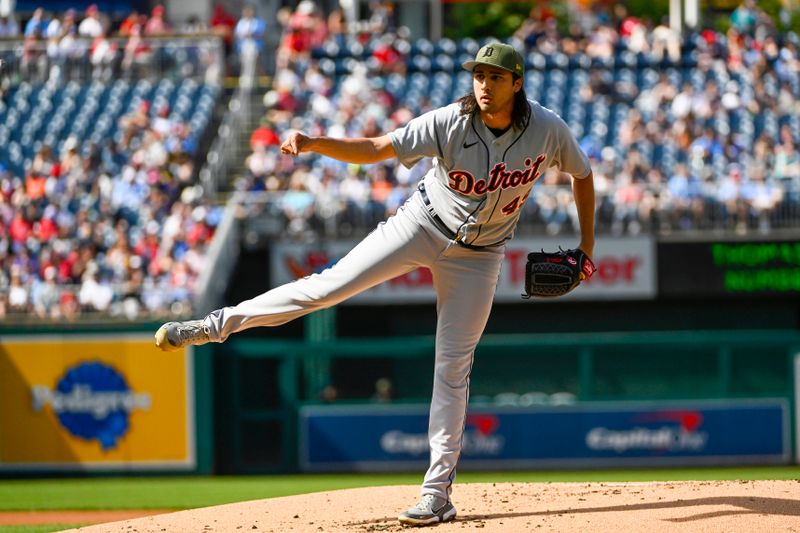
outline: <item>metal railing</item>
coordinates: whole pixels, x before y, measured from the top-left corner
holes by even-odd
[[[21,82],[62,84],[69,81],[76,81],[155,78],[191,78],[206,84],[219,85],[224,74],[225,62],[224,47],[220,37],[212,34],[186,35],[139,38],[135,37],[127,38],[112,37],[99,41],[67,36],[56,41],[36,40],[0,40],[0,58],[3,62],[0,72],[5,86],[17,84]]]
[[[112,283],[100,282],[95,285],[65,284],[36,281],[0,288],[0,322],[7,324],[81,322],[129,322],[191,316],[194,310],[194,299],[188,290],[180,287],[164,287],[147,282],[136,288],[126,283]]]
[[[632,203],[616,202],[613,190],[597,194],[596,228],[599,234],[622,235],[651,234],[658,235],[671,234],[675,235],[703,232],[747,234],[760,234],[782,230],[800,231],[800,196],[794,188],[776,185],[780,190],[779,198],[767,206],[754,199],[742,197],[729,201],[721,200],[711,194],[687,201],[670,197],[666,191],[647,191],[648,199]],[[240,215],[245,224],[245,232],[253,231],[268,239],[296,239],[300,240],[360,237],[373,230],[376,224],[393,213],[380,203],[371,202],[360,204],[339,197],[333,200],[315,197],[313,214],[303,220],[292,220],[283,207],[284,192],[249,192],[240,199]],[[578,231],[577,213],[570,186],[536,185],[521,213],[516,235],[548,235],[571,234]],[[407,195],[414,193],[412,187]]]
[[[221,186],[229,184],[229,170],[237,165],[240,165],[246,156],[246,147],[241,146],[240,139],[242,130],[249,125],[249,120],[251,116],[251,96],[248,89],[239,87],[229,101],[227,110],[217,131],[217,135],[208,151],[205,162],[199,173],[200,184],[203,188],[204,195],[212,200],[216,199]]]
[[[205,262],[207,266],[201,273],[196,286],[195,295],[195,311],[201,314],[206,314],[215,309],[219,308],[223,304],[224,294],[232,274],[236,266],[240,250],[240,226],[237,214],[240,204],[245,193],[240,192],[235,194],[227,204],[222,218],[215,232],[214,237],[208,250]]]

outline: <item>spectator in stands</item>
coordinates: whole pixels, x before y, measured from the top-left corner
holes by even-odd
[[[684,119],[691,113],[695,96],[694,92],[694,88],[691,83],[685,81],[679,93],[677,93],[671,104],[672,115],[678,119]]]
[[[303,0],[297,6],[296,10],[292,12],[284,11],[279,19],[283,32],[277,55],[277,65],[279,69],[287,69],[297,65],[306,65],[310,58],[311,49],[322,45],[327,36],[327,25],[318,12],[313,0]]]
[[[369,15],[369,22],[368,27],[371,32],[375,34],[394,33],[397,28],[395,17],[395,7],[393,2],[385,0],[371,0],[368,5]]]
[[[783,193],[781,189],[773,184],[772,180],[768,180],[764,173],[764,168],[756,168],[750,175],[748,180],[744,183],[741,192],[743,198],[748,207],[748,212],[753,218],[754,223],[761,232],[766,232],[771,229],[772,215],[777,211],[777,207],[783,199]]]
[[[658,25],[652,31],[652,42],[651,53],[654,61],[660,63],[666,56],[674,64],[680,63],[681,57],[681,44],[679,32],[670,27],[668,17],[663,17]]]
[[[227,70],[233,61],[229,61],[232,55],[234,30],[237,23],[236,18],[227,11],[222,3],[215,3],[212,14],[209,20],[208,26],[211,32],[221,37],[224,45],[224,60],[221,69],[225,69],[223,75],[232,74]],[[201,60],[206,58],[209,54],[205,56],[201,56]]]
[[[614,49],[618,40],[618,36],[614,29],[607,25],[600,25],[589,34],[586,50],[587,55],[592,58],[607,59],[611,59],[614,54]]]
[[[247,178],[246,182],[240,183],[237,188],[251,191],[274,190],[280,186],[277,182],[268,187],[268,181],[270,177],[274,175],[277,167],[277,157],[274,150],[268,150],[266,144],[257,141],[253,146],[252,152],[245,160],[245,166],[247,173]]]
[[[28,312],[29,305],[28,298],[28,290],[22,278],[22,268],[14,264],[11,268],[10,282],[8,290],[8,307],[10,312],[14,312],[24,314]]]
[[[615,195],[614,199],[615,205],[614,218],[612,228],[613,234],[619,234],[626,232],[632,234],[638,234],[641,228],[639,220],[640,208],[643,197],[643,188],[640,182],[635,181],[628,165],[624,165],[616,180]]]
[[[118,31],[121,37],[129,37],[135,25],[136,26],[140,26],[146,23],[146,17],[140,16],[137,10],[133,10],[121,21]]]
[[[20,30],[19,24],[13,14],[13,13],[0,15],[0,38],[15,38],[19,36]]]
[[[90,312],[107,312],[113,298],[113,292],[109,285],[100,281],[100,275],[99,268],[96,263],[92,261],[87,266],[82,277],[82,284],[78,296],[78,301],[82,308]]]
[[[106,81],[110,80],[113,74],[113,67],[117,57],[118,50],[116,42],[109,40],[104,32],[93,39],[89,49],[89,56],[92,67],[92,78]]]
[[[376,165],[370,174],[370,184],[369,215],[372,223],[375,224],[385,219],[389,211],[388,206],[388,202],[395,185],[388,165]]]
[[[25,26],[24,33],[24,37],[36,37],[37,39],[45,33],[48,23],[47,19],[45,17],[45,13],[43,8],[40,7],[35,9]]]
[[[129,78],[141,70],[146,70],[150,64],[153,52],[142,36],[142,24],[136,24],[131,26],[130,33],[123,50],[123,58],[121,64],[123,75]]]
[[[551,8],[548,0],[534,3],[527,17],[515,32],[514,37],[521,40],[529,47],[534,47],[540,36],[545,32],[546,24],[550,21],[555,22],[555,14]]]
[[[74,22],[74,10],[70,10],[65,13],[63,22],[57,15],[52,18],[47,26],[43,36],[47,43],[47,55],[51,65],[49,79],[56,81],[60,78],[62,63],[62,57],[60,45],[61,40]]]
[[[57,320],[61,316],[59,304],[59,295],[60,291],[56,281],[56,270],[55,266],[49,265],[44,270],[44,274],[42,278],[34,281],[31,292],[31,303],[34,312],[38,318]]]
[[[371,400],[376,402],[383,403],[391,402],[394,398],[392,381],[388,378],[383,377],[375,381],[375,389],[373,394]]]
[[[775,148],[774,176],[776,180],[783,182],[787,182],[787,186],[795,193],[799,190],[800,182],[800,153],[797,147],[797,141],[788,125],[783,125],[780,130],[780,139]]]
[[[627,15],[621,21],[619,25],[619,36],[621,41],[631,52],[639,54],[649,53],[650,47],[648,40],[649,30],[645,21],[637,17]]]
[[[26,242],[32,233],[32,220],[27,215],[28,209],[21,205],[14,213],[8,231],[9,236],[11,241],[12,249],[16,251],[20,250],[25,247]]]
[[[250,145],[251,149],[255,149],[259,145],[266,147],[280,145],[280,139],[274,127],[273,122],[265,115],[260,122],[259,126],[252,132],[250,139]]]
[[[388,33],[379,38],[379,43],[374,49],[372,53],[372,58],[374,58],[377,65],[377,74],[382,75],[397,74],[406,75],[406,58],[396,45],[398,40],[396,34]]]
[[[740,231],[746,229],[747,217],[747,208],[741,193],[742,185],[742,173],[741,166],[737,164],[730,165],[726,175],[719,180],[718,189],[713,200],[720,212],[722,223],[726,229],[735,228]]]
[[[229,14],[222,3],[216,3],[213,8],[212,14],[209,23],[209,27],[213,33],[222,37],[226,51],[226,56],[230,52],[233,42],[234,29],[237,25],[237,21],[233,15]]]
[[[348,31],[348,24],[345,15],[344,10],[340,8],[335,8],[330,11],[326,21],[328,31],[330,40],[340,46],[345,44]]]
[[[739,33],[752,35],[755,30],[756,24],[759,18],[758,10],[755,0],[745,0],[731,13],[730,20],[731,24]]]
[[[687,229],[693,227],[693,214],[697,212],[698,204],[702,197],[700,187],[700,183],[696,176],[690,174],[686,165],[678,164],[674,173],[668,180],[667,185],[667,190],[670,200],[670,208],[672,220],[672,226],[676,228]]]
[[[92,39],[101,36],[106,30],[106,26],[103,20],[102,15],[96,4],[90,4],[85,11],[85,17],[78,26],[78,33],[81,37],[92,38]]]
[[[248,4],[243,8],[242,16],[237,23],[234,30],[234,48],[240,63],[240,74],[243,84],[250,87],[254,83],[259,57],[262,53],[264,48],[264,38],[267,24],[260,17],[256,16],[254,7]]]
[[[32,81],[36,81],[40,80],[45,76],[46,68],[46,55],[41,47],[41,43],[46,31],[49,21],[45,18],[45,14],[43,8],[37,8],[34,12],[31,18],[27,23],[24,32],[24,37],[21,62],[20,67],[22,75]]]
[[[164,18],[165,10],[164,6],[159,4],[153,7],[151,14],[144,26],[143,30],[144,36],[159,36],[171,33],[171,27]]]
[[[286,229],[290,237],[305,237],[311,228],[312,219],[314,215],[314,195],[309,192],[306,182],[309,169],[301,167],[294,171],[289,180],[288,189],[284,194],[281,201],[281,208],[287,222]]]

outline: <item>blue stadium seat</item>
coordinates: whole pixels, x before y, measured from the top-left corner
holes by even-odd
[[[336,62],[329,58],[323,58],[319,60],[318,65],[322,74],[328,77],[332,77],[336,75]]]
[[[478,51],[480,47],[479,42],[472,38],[462,38],[457,44],[458,49],[460,53],[464,53],[468,55],[472,58],[474,58]]]
[[[411,55],[417,55],[432,56],[434,52],[434,45],[428,39],[424,38],[418,38],[412,42],[410,51]]]
[[[448,72],[452,72],[456,69],[456,65],[452,57],[446,54],[441,53],[434,56],[433,65],[435,70]],[[460,65],[457,66],[460,68]]]
[[[395,98],[399,97],[405,89],[406,81],[405,77],[397,73],[393,73],[387,77],[386,83],[384,89]]]
[[[410,56],[408,63],[408,68],[409,72],[422,72],[426,73],[431,71],[431,60],[426,55],[417,54]]]
[[[591,58],[584,54],[574,54],[568,57],[569,61],[568,67],[572,70],[582,70],[586,71],[592,67],[592,62]]]
[[[548,54],[545,59],[546,68],[559,69],[566,69],[569,65],[569,60],[567,55],[561,52],[557,52],[552,54]]]
[[[434,52],[437,54],[446,54],[454,58],[459,50],[459,49],[455,42],[448,38],[442,38],[437,41],[434,46]]]
[[[359,41],[354,39],[349,39],[346,44],[346,53],[351,57],[363,59],[367,56],[367,52],[365,48]]]

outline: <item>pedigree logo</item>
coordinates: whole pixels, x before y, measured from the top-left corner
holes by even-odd
[[[148,411],[153,404],[149,393],[137,393],[131,390],[124,376],[113,367],[97,361],[80,363],[68,369],[53,388],[43,385],[35,385],[31,388],[32,398],[32,407],[35,412],[40,412],[49,407],[57,417],[61,425],[73,436],[87,440],[97,440],[104,450],[114,449],[120,439],[130,430],[130,414],[137,410]]]

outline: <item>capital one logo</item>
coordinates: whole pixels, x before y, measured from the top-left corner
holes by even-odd
[[[96,361],[80,363],[67,369],[54,388],[43,385],[34,385],[31,390],[33,412],[41,412],[48,406],[56,416],[61,424],[71,435],[88,441],[97,440],[104,451],[116,448],[119,439],[127,433],[130,427],[130,414],[137,410],[149,410],[152,403],[150,393],[135,393],[129,386],[124,376],[113,367]]]
[[[709,438],[708,433],[702,430],[703,414],[697,411],[657,411],[636,416],[631,420],[632,425],[628,427],[611,429],[604,427],[594,427],[586,434],[585,441],[589,449],[599,451],[612,451],[618,454],[634,451],[648,451],[654,453],[677,452],[699,452],[705,448]]]
[[[505,437],[496,433],[501,423],[496,415],[486,414],[468,415],[466,421],[462,444],[464,454],[468,456],[496,456],[502,453],[505,445]],[[415,456],[423,456],[429,454],[429,442],[427,433],[410,433],[399,430],[391,430],[382,435],[379,443],[382,450],[388,454],[405,454]]]

